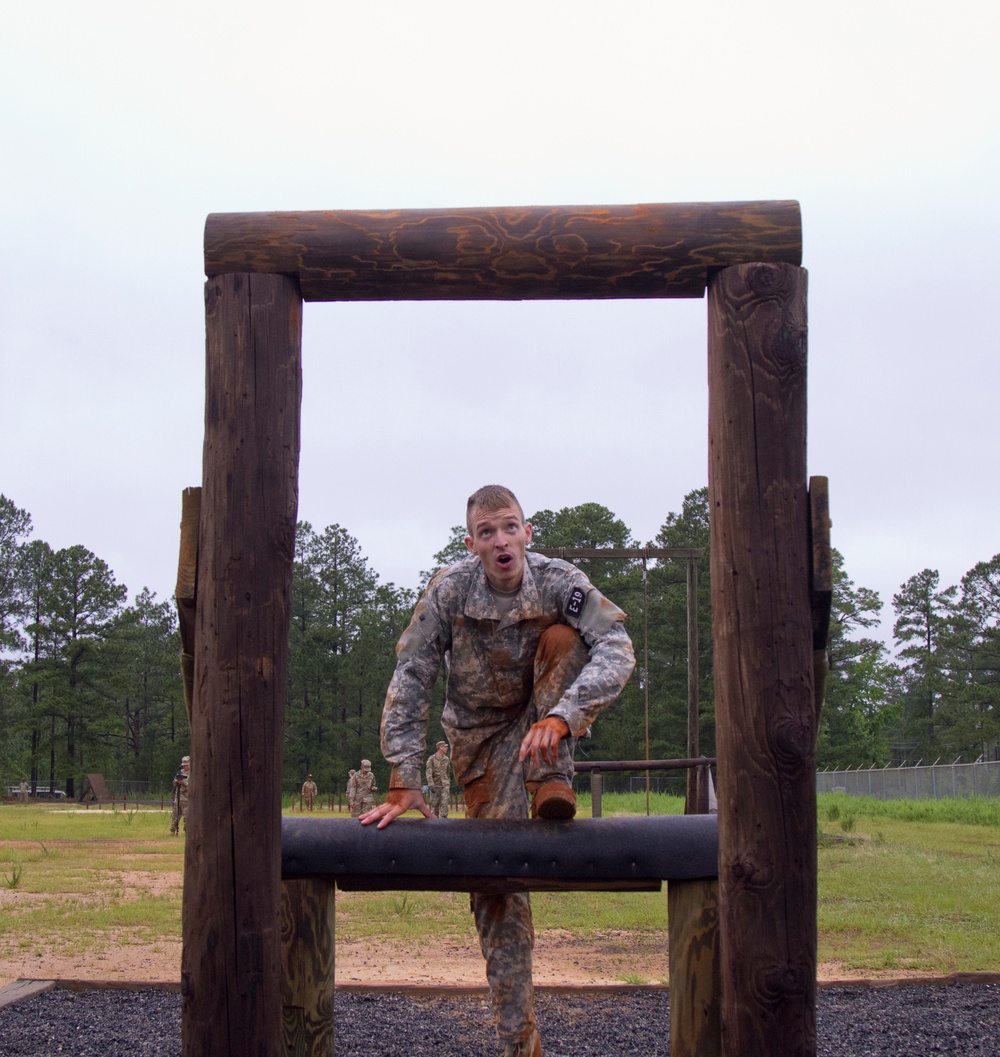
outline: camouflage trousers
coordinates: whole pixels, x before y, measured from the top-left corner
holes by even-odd
[[[184,828],[186,831],[186,818],[188,803],[188,796],[182,796],[180,797],[174,796],[173,800],[172,813],[170,828],[170,834],[179,834],[182,819],[184,823]]]
[[[447,818],[449,809],[449,797],[450,789],[446,786],[437,786],[431,785],[428,789],[427,800],[428,806],[435,816],[441,818]]]
[[[532,724],[543,718],[555,706],[588,659],[588,650],[579,635],[566,625],[553,625],[543,633],[535,658],[533,693],[530,703],[502,734],[483,747],[487,771],[463,789],[467,818],[528,819],[530,794],[543,782],[554,777],[572,783],[575,739],[568,737],[560,741],[557,763],[539,768],[518,760],[521,742]],[[526,1039],[535,1027],[532,973],[534,934],[529,894],[491,895],[472,893],[471,906],[484,958],[498,1038],[502,1044]]]

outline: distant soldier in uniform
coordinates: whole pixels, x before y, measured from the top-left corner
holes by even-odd
[[[427,796],[428,806],[434,815],[440,818],[448,818],[450,787],[450,761],[447,755],[448,746],[447,742],[439,741],[436,746],[436,751],[426,760]]]
[[[375,808],[375,795],[377,788],[374,774],[371,770],[371,762],[364,758],[361,762],[361,769],[355,773],[352,780],[354,786],[352,795],[349,788],[349,800],[352,816],[357,817]]]
[[[348,808],[353,816],[353,806],[356,770],[352,769],[349,771],[349,775],[346,790],[347,788],[347,794]]]
[[[190,761],[189,755],[182,757],[179,771],[175,775],[173,781],[173,805],[170,832],[175,835],[179,833],[181,819],[184,821],[184,828],[186,832],[186,816],[189,798],[188,794]]]
[[[23,805],[27,805],[29,793],[28,781],[22,779],[19,786],[19,800]]]
[[[301,788],[301,794],[304,801],[306,810],[310,812],[314,811],[314,800],[318,793],[318,788],[311,775],[310,773]]]
[[[467,546],[470,556],[437,574],[428,585],[397,647],[397,664],[387,694],[381,725],[381,750],[393,769],[385,803],[361,816],[361,823],[383,827],[411,808],[432,816],[419,788],[432,691],[442,665],[447,667],[446,699],[441,719],[449,741],[456,781],[463,787],[467,818],[566,819],[576,811],[572,782],[575,742],[624,689],[636,662],[624,624],[625,614],[605,597],[572,564],[526,551],[532,532],[512,491],[493,484],[477,490],[467,501]],[[473,894],[471,903],[486,967],[497,1034],[505,1057],[541,1057],[542,1045],[535,1025],[532,976],[533,925],[528,894]]]

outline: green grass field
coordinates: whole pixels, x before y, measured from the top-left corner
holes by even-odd
[[[1000,971],[1000,802],[983,800],[881,801],[830,794],[819,797],[819,961],[838,963],[854,973]],[[0,943],[15,944],[28,953],[37,944],[72,952],[107,942],[108,936],[122,929],[150,944],[179,937],[184,839],[169,836],[169,811],[72,810],[62,805],[0,806],[0,888],[9,890],[0,919]],[[344,940],[396,937],[403,942],[433,942],[434,937],[469,935],[468,897],[462,893],[338,893],[338,937]],[[536,929],[564,929],[581,938],[609,930],[666,934],[666,899],[663,893],[534,894]],[[603,814],[646,814],[645,794],[605,795]],[[677,813],[682,807],[678,798],[651,796],[652,813]],[[589,813],[589,803],[582,797],[581,814]]]

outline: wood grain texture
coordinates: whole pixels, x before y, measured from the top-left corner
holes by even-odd
[[[296,518],[301,386],[301,301],[295,281],[283,276],[233,274],[206,283],[206,417],[197,583],[191,770],[183,900],[182,1051],[185,1057],[238,1057],[280,1053],[282,1034],[280,925],[280,791],[290,583]]]
[[[790,265],[752,264],[726,269],[712,277],[709,288],[709,486],[720,855],[719,860],[723,1053],[728,1057],[796,1057],[815,1054],[816,909],[815,713],[814,709],[809,524],[806,466],[806,272]]]
[[[304,300],[489,300],[702,297],[711,270],[751,261],[801,263],[801,217],[797,201],[759,201],[755,202],[371,211],[331,211],[209,214],[204,241],[206,275],[212,277],[231,272],[284,273],[298,277]]]
[[[284,1040],[282,1053],[287,1057],[334,1057],[335,883],[323,880],[297,880],[282,882],[282,991]]]
[[[668,888],[670,1016],[670,1057],[718,1057],[720,1050],[720,1006],[718,881],[705,879],[670,883]]]

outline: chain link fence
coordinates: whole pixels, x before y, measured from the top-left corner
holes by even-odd
[[[974,763],[960,763],[829,771],[817,772],[817,793],[842,792],[852,795],[870,796],[879,799],[929,799],[981,797],[1000,797],[1000,761],[982,761]]]

